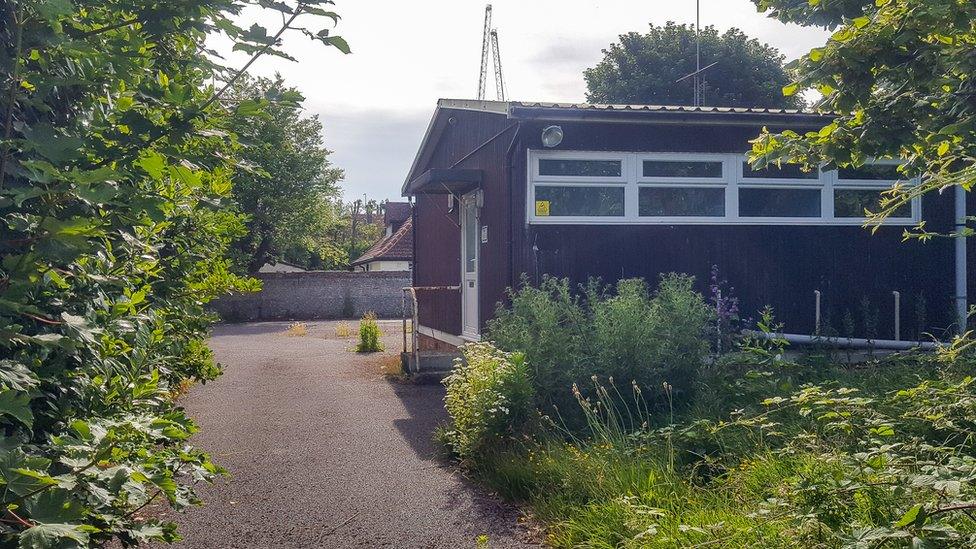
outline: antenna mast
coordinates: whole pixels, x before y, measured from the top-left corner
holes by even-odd
[[[478,92],[477,99],[482,101],[485,97],[486,77],[490,42],[492,7],[489,3],[485,10],[485,15],[483,33],[483,39]]]
[[[496,95],[497,99],[501,101],[505,101],[505,92],[500,55],[500,51],[498,43],[497,29],[491,29],[491,42],[493,53],[493,63],[495,71]]]
[[[716,61],[704,67],[701,67],[700,32],[700,0],[696,0],[696,19],[695,30],[696,48],[695,57],[696,67],[695,71],[680,78],[674,82],[677,83],[693,77],[694,89],[694,106],[699,107],[703,106],[705,99],[705,83],[703,73],[720,62]]]
[[[696,69],[694,79],[694,106],[698,107],[702,106],[703,100],[702,94],[703,90],[701,86],[701,77],[700,34],[700,0],[696,0],[696,23],[695,27],[696,35]]]
[[[498,42],[497,29],[491,28],[492,6],[488,4],[485,10],[485,18],[483,32],[482,52],[480,68],[478,94],[477,100],[485,100],[487,74],[489,53],[490,47],[495,76],[496,90],[496,98],[501,101],[505,101],[505,88],[503,79],[499,45]]]

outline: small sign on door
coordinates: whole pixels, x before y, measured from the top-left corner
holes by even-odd
[[[481,225],[481,230],[480,239],[482,244],[486,244],[488,241],[488,227],[487,225],[483,225],[482,227]]]
[[[546,200],[537,200],[535,203],[535,215],[540,217],[549,216],[550,214],[550,201]]]

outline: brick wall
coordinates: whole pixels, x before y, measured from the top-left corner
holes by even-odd
[[[232,322],[263,320],[296,320],[358,318],[368,311],[373,311],[381,318],[402,318],[402,288],[412,285],[410,272],[357,272],[323,271],[314,272],[259,273],[254,277],[261,280],[263,289],[259,292],[251,294],[238,294],[221,297],[210,305],[225,321]]]

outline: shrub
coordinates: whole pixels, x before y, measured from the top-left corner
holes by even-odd
[[[356,347],[356,351],[361,353],[382,351],[384,348],[380,341],[381,333],[380,329],[378,325],[375,313],[371,312],[367,312],[361,319],[359,329],[359,342]]]
[[[557,403],[561,413],[572,415],[579,410],[569,390],[575,382],[581,386],[592,376],[611,377],[626,384],[635,381],[646,390],[658,391],[666,381],[677,391],[687,393],[709,349],[706,338],[709,323],[714,315],[700,294],[692,290],[693,278],[685,275],[671,274],[662,278],[652,297],[645,281],[641,279],[620,280],[614,288],[607,288],[594,279],[582,290],[585,300],[573,295],[567,280],[544,277],[538,289],[528,285],[524,278],[521,290],[510,292],[511,307],[499,307],[495,318],[488,323],[487,337],[504,350],[524,352],[532,370],[535,389],[541,409]]]
[[[465,345],[453,371],[444,381],[447,390],[445,398],[446,408],[451,419],[451,426],[442,436],[459,458],[466,459],[482,454],[498,442],[519,432],[528,418],[532,409],[533,391],[524,355],[520,353],[504,353],[488,342]]]
[[[487,327],[487,338],[503,350],[523,353],[531,371],[536,394],[542,405],[557,403],[568,408],[576,405],[569,392],[577,364],[584,359],[584,346],[590,322],[580,300],[571,293],[568,281],[545,276],[538,288],[531,286],[523,275],[521,288],[517,291],[509,289],[510,307],[498,306],[495,318],[489,321]]]
[[[709,324],[713,314],[700,294],[692,290],[693,278],[685,275],[670,274],[663,277],[653,297],[649,297],[646,283],[641,279],[630,279],[618,281],[616,295],[593,303],[593,347],[597,356],[590,370],[581,374],[595,374],[623,381],[634,381],[643,388],[657,392],[667,381],[679,394],[689,392],[693,381],[709,350],[709,345],[706,338]]]

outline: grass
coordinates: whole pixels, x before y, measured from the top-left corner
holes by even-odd
[[[528,446],[518,451],[502,453],[490,458],[479,477],[504,497],[526,503],[535,518],[548,526],[547,542],[554,547],[692,547],[700,543],[721,540],[720,545],[739,547],[756,544],[761,547],[775,547],[784,526],[766,516],[757,504],[775,495],[776,487],[791,480],[809,461],[799,457],[792,461],[770,456],[757,456],[728,477],[697,485],[690,482],[687,475],[669,468],[665,457],[652,449],[637,453],[607,445],[581,445],[551,440],[541,444]]]
[[[546,529],[548,544],[555,547],[618,548],[641,547],[728,547],[783,548],[840,546],[836,532],[857,524],[886,526],[897,521],[906,505],[887,489],[846,491],[838,484],[849,475],[839,449],[820,447],[783,452],[784,443],[754,438],[755,433],[730,434],[721,448],[700,448],[687,442],[673,447],[669,438],[646,436],[655,426],[635,431],[614,427],[634,424],[632,416],[641,416],[640,405],[629,407],[605,388],[589,406],[590,428],[584,436],[555,426],[476,458],[469,463],[475,477],[506,499],[521,503]],[[703,377],[696,399],[675,410],[649,411],[646,420],[658,427],[673,423],[686,425],[703,417],[728,418],[731,410],[774,394],[790,394],[807,382],[859,388],[864,395],[882,395],[946,373],[929,360],[897,356],[868,366],[847,367],[830,363],[773,365],[766,368],[745,367],[752,374],[741,373],[731,361],[714,365]],[[808,428],[799,417],[796,423],[776,426],[784,441]],[[797,519],[803,509],[816,509],[816,518]],[[972,532],[975,522],[956,525],[961,532]],[[966,372],[950,374],[961,378]]]

